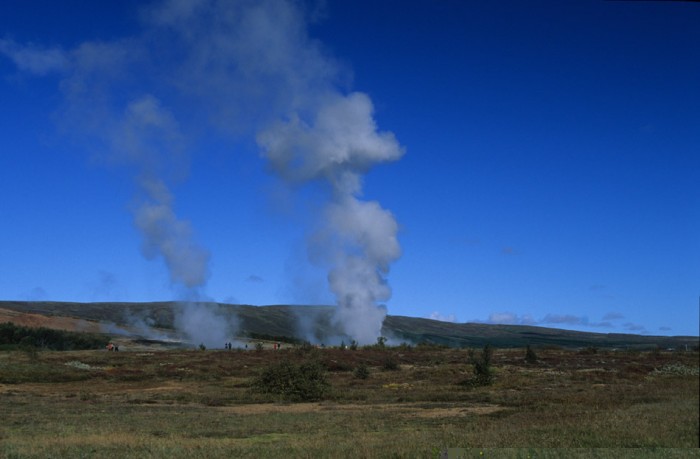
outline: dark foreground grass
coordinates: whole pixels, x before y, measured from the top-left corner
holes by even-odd
[[[474,374],[466,350],[391,349],[236,352],[180,351],[107,353],[101,351],[43,352],[36,356],[18,352],[0,353],[0,457],[440,457],[444,451],[448,457],[699,457],[698,353],[614,353],[580,354],[573,351],[538,350],[538,364],[525,363],[525,350],[495,350],[492,362],[494,377],[490,386],[470,387],[459,383]],[[280,403],[277,396],[258,393],[251,386],[264,369],[281,361],[300,363],[313,360],[328,369],[330,388],[322,401],[310,403]],[[353,369],[364,364],[369,373],[366,379],[356,377]],[[395,370],[384,369],[388,357],[398,362]]]

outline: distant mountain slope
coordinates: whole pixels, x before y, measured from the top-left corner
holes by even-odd
[[[449,345],[454,347],[481,346],[487,343],[497,347],[525,347],[525,345],[575,347],[652,347],[659,346],[663,348],[685,346],[698,346],[699,337],[675,336],[671,337],[628,334],[610,334],[575,331],[534,326],[469,323],[449,323],[428,319],[397,316],[388,316],[383,327],[414,342],[426,341]]]
[[[447,345],[452,347],[481,346],[487,343],[497,347],[523,347],[529,344],[538,346],[639,348],[648,347],[677,348],[686,346],[698,346],[699,337],[679,336],[672,337],[625,334],[608,334],[573,331],[541,327],[513,325],[498,325],[471,323],[450,323],[428,319],[388,315],[384,323],[383,334],[399,342],[417,343],[424,342]],[[333,306],[298,306],[282,305],[262,306],[214,304],[215,309],[222,317],[237,321],[241,335],[255,334],[260,335],[323,341],[334,335],[332,323]],[[79,319],[101,323],[107,332],[111,329],[105,324],[112,324],[122,327],[147,326],[172,331],[176,310],[181,306],[176,302],[127,303],[118,302],[88,303],[13,301],[0,301],[0,309],[36,314],[50,317]],[[69,323],[64,320],[55,323]]]

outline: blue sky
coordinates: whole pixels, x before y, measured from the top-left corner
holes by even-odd
[[[183,57],[197,46],[154,25],[182,3],[5,1],[0,12],[0,298],[69,301],[150,301],[180,298],[183,288],[157,254],[149,259],[136,217],[144,199],[139,180],[148,173],[166,178],[176,222],[208,256],[205,279],[197,288],[202,295],[217,301],[253,304],[334,304],[326,266],[308,249],[331,191],[320,179],[299,180],[278,170],[259,135],[275,123],[276,108],[313,98],[314,90],[347,96],[358,90],[370,99],[378,133],[392,133],[401,149],[369,166],[360,165],[363,187],[356,199],[378,202],[397,222],[401,257],[388,256],[389,314],[467,321],[532,324],[590,331],[678,335],[698,335],[700,278],[700,5],[689,2],[611,2],[331,1],[324,4],[293,3],[292,22],[269,30],[295,33],[289,43],[301,43],[284,71],[264,79],[242,80],[246,65],[235,62],[198,67]],[[148,107],[162,125],[178,123],[177,137],[149,137],[149,146],[165,149],[148,169],[115,146],[114,130],[129,127],[112,118],[127,107]],[[191,22],[177,26],[205,37]],[[240,41],[255,48],[256,34]],[[89,87],[77,98],[76,82]],[[192,83],[209,81],[216,91]],[[227,80],[228,67],[239,76]],[[305,88],[297,95],[297,78]]]

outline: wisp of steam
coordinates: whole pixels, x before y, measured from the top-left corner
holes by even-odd
[[[365,345],[379,337],[391,292],[386,279],[391,264],[400,256],[395,217],[375,201],[363,200],[363,177],[374,165],[398,160],[404,152],[392,133],[377,129],[371,100],[365,93],[344,91],[349,76],[307,32],[310,14],[303,3],[290,0],[167,0],[144,7],[140,33],[109,41],[87,41],[69,50],[18,44],[10,40],[0,40],[0,51],[15,62],[20,70],[38,75],[60,75],[65,102],[61,111],[62,125],[100,158],[131,171],[138,192],[133,210],[135,225],[142,235],[144,256],[163,259],[174,287],[184,301],[176,322],[194,343],[219,346],[231,336],[233,326],[217,316],[217,308],[205,305],[210,253],[195,241],[193,225],[176,215],[172,185],[185,179],[196,134],[212,127],[231,139],[254,135],[262,155],[278,178],[290,184],[325,183],[329,196],[309,238],[309,252],[325,254],[319,261],[327,268],[329,287],[337,301],[335,321],[341,333]]]

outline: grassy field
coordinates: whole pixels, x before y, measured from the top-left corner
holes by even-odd
[[[624,351],[536,349],[538,362],[526,363],[524,349],[494,350],[492,365],[494,376],[492,385],[472,385],[473,369],[466,350],[403,346],[394,348],[197,351],[186,350],[114,352],[98,351],[42,352],[20,351],[0,352],[0,456],[10,457],[311,457],[699,457],[699,397],[698,352],[628,352]],[[280,361],[320,363],[326,369],[329,388],[322,400],[290,404],[276,395],[255,391],[256,376]],[[365,365],[369,377],[359,378],[356,369]]]

